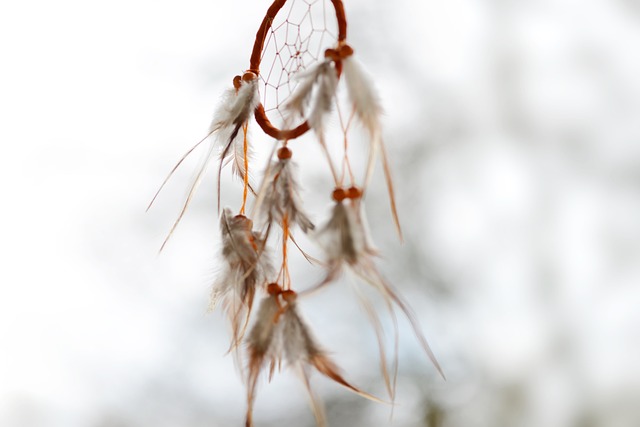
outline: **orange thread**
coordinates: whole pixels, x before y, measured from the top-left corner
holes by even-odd
[[[289,237],[288,216],[286,212],[283,217],[282,224],[283,232],[282,253],[283,261],[282,259],[283,282],[283,289],[290,289],[290,280],[287,261],[288,254],[287,253],[287,245]]]
[[[244,170],[243,185],[244,183],[243,196],[243,200],[242,205],[240,210],[240,214],[244,214],[247,200],[249,183],[248,180],[249,171],[248,158],[248,141],[247,137],[248,127],[248,123],[243,124],[243,133],[244,141],[243,139]]]

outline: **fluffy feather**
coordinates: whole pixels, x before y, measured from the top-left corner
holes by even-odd
[[[324,134],[323,129],[324,119],[327,114],[331,112],[333,101],[335,96],[338,83],[338,78],[335,70],[330,63],[325,62],[322,68],[322,72],[318,75],[317,82],[317,90],[309,111],[308,122],[311,128],[318,134]]]
[[[304,382],[310,394],[315,415],[319,425],[323,425],[324,420],[323,413],[312,392],[308,382],[308,373],[309,367],[314,367],[324,375],[357,394],[369,399],[380,402],[377,398],[358,389],[350,384],[343,378],[334,362],[329,359],[316,342],[307,326],[299,315],[295,301],[295,292],[278,290],[262,300],[255,322],[250,331],[247,338],[248,358],[248,384],[246,426],[252,426],[252,411],[258,377],[268,362],[271,374],[276,366],[284,359],[289,366],[295,367],[302,373]]]
[[[259,103],[258,84],[258,78],[250,80],[243,80],[239,89],[231,88],[225,91],[222,102],[217,109],[210,127],[210,131],[217,131],[223,129],[228,131],[236,127],[231,125],[241,124],[247,121]],[[223,137],[232,135],[231,134],[223,135]]]
[[[317,285],[305,293],[311,292],[337,279],[346,266],[365,282],[375,288],[383,297],[394,320],[394,327],[396,331],[395,339],[397,342],[397,328],[393,311],[394,305],[400,309],[408,319],[421,346],[440,374],[444,377],[443,372],[428,344],[413,311],[379,272],[374,261],[377,252],[372,242],[367,224],[362,208],[362,202],[360,198],[335,203],[330,220],[315,234],[316,239],[326,254],[327,273],[324,279]],[[388,378],[388,370],[383,363],[382,369],[386,384],[392,398],[394,394],[394,388]],[[376,328],[380,322],[368,312],[370,319]],[[376,329],[377,337],[381,338],[380,332]]]
[[[296,75],[296,80],[300,81],[300,82],[288,100],[285,105],[285,109],[290,112],[299,115],[300,117],[304,117],[309,106],[310,105],[315,86],[323,75],[334,69],[331,66],[331,61],[325,60],[302,72]],[[333,73],[335,76],[335,69]]]
[[[289,225],[298,224],[303,232],[307,232],[314,229],[314,225],[302,209],[302,205],[299,194],[299,187],[295,175],[295,165],[291,159],[277,159],[268,169],[268,173],[265,179],[266,183],[261,186],[261,199],[259,215],[268,223],[276,222],[282,224],[285,215]]]
[[[347,88],[349,97],[356,115],[366,128],[372,135],[378,133],[380,129],[380,120],[383,110],[378,96],[371,80],[365,73],[359,63],[351,56],[343,59],[343,74]]]
[[[157,196],[171,176],[188,155],[197,147],[205,141],[210,140],[209,145],[190,185],[186,199],[178,216],[159,250],[163,249],[184,215],[205,173],[208,166],[217,153],[221,152],[220,159],[221,163],[231,153],[237,154],[239,150],[229,150],[238,138],[242,147],[245,139],[239,137],[239,132],[243,125],[248,122],[253,112],[259,103],[258,84],[258,78],[250,80],[243,80],[238,90],[234,88],[226,90],[222,100],[216,111],[207,136],[200,141],[181,158],[168,175],[156,193],[149,206],[154,202]],[[244,166],[236,170],[244,179]]]
[[[349,98],[352,104],[353,112],[367,130],[371,141],[363,188],[366,188],[371,180],[378,155],[382,155],[383,169],[389,195],[393,219],[399,236],[402,241],[402,234],[395,201],[395,193],[389,165],[382,139],[381,117],[383,110],[378,96],[371,80],[365,73],[360,65],[351,55],[343,60],[343,74],[346,82]]]
[[[329,220],[315,235],[316,240],[325,252],[330,269],[340,267],[343,262],[354,266],[363,258],[375,255],[377,252],[373,244],[361,210],[361,200],[350,200],[335,203]]]
[[[294,92],[294,93],[286,104],[285,109],[292,113],[306,119],[310,127],[317,135],[323,151],[328,161],[334,180],[338,181],[337,174],[324,140],[324,119],[328,113],[332,111],[332,104],[336,93],[338,82],[338,78],[336,70],[331,60],[325,60],[300,75],[301,83]]]
[[[230,348],[233,349],[241,340],[249,318],[257,288],[264,287],[275,274],[269,255],[265,250],[265,240],[257,233],[252,230],[252,221],[244,216],[233,216],[229,209],[225,209],[221,217],[223,270],[212,288],[210,307],[211,311],[221,302],[230,322],[232,331],[232,340]]]

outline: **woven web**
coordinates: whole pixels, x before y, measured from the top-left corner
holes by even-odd
[[[273,21],[266,38],[262,54],[260,67],[261,91],[261,100],[267,114],[272,122],[276,125],[281,125],[285,119],[283,106],[297,85],[296,74],[324,58],[325,49],[336,46],[337,40],[337,22],[333,6],[329,0],[289,0]]]

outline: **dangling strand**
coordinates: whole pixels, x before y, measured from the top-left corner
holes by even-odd
[[[239,214],[243,215],[245,214],[245,210],[248,193],[249,187],[249,173],[248,152],[249,150],[247,134],[248,132],[248,123],[243,124],[243,151],[244,169],[245,173],[243,175],[243,199]]]

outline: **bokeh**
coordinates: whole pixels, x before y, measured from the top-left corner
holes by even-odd
[[[640,2],[633,0],[366,1],[345,0],[350,42],[377,85],[385,108],[385,138],[395,177],[404,244],[395,235],[380,167],[367,198],[367,212],[384,274],[412,305],[447,378],[441,378],[420,349],[407,322],[400,317],[398,393],[395,408],[360,399],[316,374],[311,381],[326,406],[330,426],[464,427],[630,427],[640,425],[640,48]],[[217,269],[219,247],[214,174],[210,175],[165,251],[157,252],[179,209],[199,157],[187,160],[147,214],[146,205],[176,160],[204,135],[221,93],[247,65],[253,37],[269,1],[106,1],[11,2],[0,7],[0,34],[4,65],[0,69],[2,225],[0,283],[0,425],[11,427],[222,427],[243,425],[246,394],[232,355],[226,355],[229,333],[221,313],[207,314],[209,290]],[[301,302],[303,311],[318,338],[355,384],[384,397],[376,338],[346,279]],[[257,426],[314,426],[302,383],[287,370],[260,385],[255,414]],[[296,147],[305,186],[303,197],[320,221],[327,214],[327,170],[314,161],[320,151],[310,144]],[[321,277],[321,271],[298,262],[292,268],[293,280],[304,288]],[[235,204],[238,182],[223,180],[223,200]],[[257,144],[270,145],[254,129]]]

